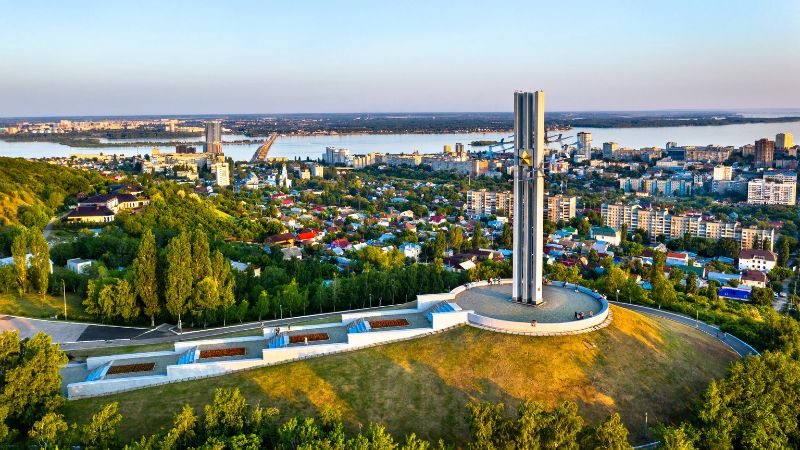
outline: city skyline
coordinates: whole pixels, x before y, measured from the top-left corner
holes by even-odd
[[[0,117],[100,115],[244,114],[352,112],[505,111],[507,91],[534,87],[550,91],[552,111],[696,110],[796,108],[800,103],[800,91],[792,75],[800,68],[800,62],[786,57],[800,50],[800,42],[790,34],[800,23],[800,5],[790,2],[773,2],[754,8],[747,2],[672,3],[656,5],[579,3],[570,11],[548,3],[508,2],[494,6],[475,2],[410,3],[401,5],[347,3],[332,5],[319,2],[288,5],[243,2],[223,6],[211,3],[174,2],[166,5],[122,3],[108,4],[89,1],[66,5],[39,3],[6,5],[0,21],[0,39],[17,44],[0,49]],[[547,51],[539,57],[527,51],[535,43]],[[535,27],[522,19],[536,16]],[[766,24],[753,34],[753,24]],[[513,58],[515,71],[507,70]]]

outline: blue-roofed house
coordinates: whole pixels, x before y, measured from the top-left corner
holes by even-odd
[[[749,301],[750,297],[750,290],[740,288],[726,287],[722,287],[718,292],[718,297],[739,301]]]

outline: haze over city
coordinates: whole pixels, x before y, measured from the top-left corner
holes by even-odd
[[[800,42],[800,3],[791,0],[754,3],[741,1],[678,1],[664,2],[614,1],[541,2],[537,1],[275,2],[146,1],[125,3],[96,1],[64,2],[0,2],[0,117],[98,115],[438,111],[508,111],[509,92],[522,88],[549,90],[549,110],[619,110],[792,108],[800,104],[796,79],[800,69]]]

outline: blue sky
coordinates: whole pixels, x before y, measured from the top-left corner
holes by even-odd
[[[0,1],[0,116],[405,111],[509,111],[513,89],[545,89],[550,110],[631,110],[719,108],[800,108],[800,1],[548,1],[238,1]]]

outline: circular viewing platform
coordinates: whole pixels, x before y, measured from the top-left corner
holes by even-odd
[[[609,323],[611,318],[607,301],[602,295],[584,287],[558,282],[543,285],[543,304],[531,305],[513,302],[511,280],[502,280],[498,283],[489,284],[485,282],[472,283],[454,290],[455,297],[453,301],[465,310],[470,310],[469,321],[473,325],[498,331],[542,335],[572,334],[586,332],[601,328]]]

